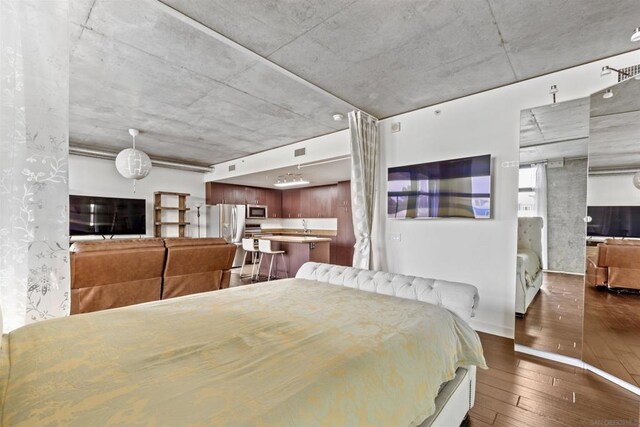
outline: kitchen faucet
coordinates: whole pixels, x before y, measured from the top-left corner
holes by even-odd
[[[304,231],[305,235],[306,234],[310,233],[310,231],[308,227],[307,220],[305,219],[302,220],[302,224]]]

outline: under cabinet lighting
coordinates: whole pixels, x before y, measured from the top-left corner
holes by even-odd
[[[274,186],[279,187],[289,187],[293,186],[306,185],[310,184],[310,182],[305,180],[300,180],[296,181],[287,181],[277,182],[273,184]]]

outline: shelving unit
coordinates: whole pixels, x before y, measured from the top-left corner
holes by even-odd
[[[169,227],[177,227],[177,237],[185,237],[186,226],[190,224],[186,219],[186,213],[191,209],[187,207],[187,198],[191,195],[188,193],[166,192],[154,192],[154,237],[174,237],[168,236],[166,232]],[[174,205],[167,205],[173,201],[177,204]]]

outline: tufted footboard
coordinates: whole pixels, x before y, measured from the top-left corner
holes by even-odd
[[[314,280],[340,286],[345,286],[371,292],[388,295],[425,302],[441,306],[453,312],[466,321],[475,316],[475,311],[479,302],[479,295],[476,287],[468,284],[376,271],[367,270],[321,263],[308,262],[303,265],[296,274],[296,278]]]

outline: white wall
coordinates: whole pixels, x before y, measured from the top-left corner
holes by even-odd
[[[350,155],[349,134],[348,129],[323,136],[299,142],[224,163],[216,164],[213,173],[205,173],[205,181],[215,181],[253,173],[266,171],[294,165]],[[294,151],[300,148],[306,148],[306,156],[294,157]],[[228,171],[229,165],[235,165],[236,169],[232,172]]]
[[[633,173],[627,174],[605,175],[590,175],[588,179],[588,183],[587,204],[591,206],[636,206],[640,205],[640,190],[635,187],[632,182]]]
[[[581,98],[615,83],[615,75],[600,77],[600,70],[605,65],[619,68],[640,62],[640,50],[626,54],[408,113],[381,121],[380,131],[382,152],[380,194],[382,238],[376,244],[383,254],[387,271],[472,283],[479,288],[481,303],[472,326],[487,332],[513,337],[514,321],[518,170],[520,110],[550,103],[549,87],[554,84],[559,88],[558,101]],[[491,154],[493,158],[492,220],[386,220],[386,168],[402,165],[477,155]],[[300,163],[291,159],[290,148],[286,147],[254,155],[234,163],[241,166],[238,174],[251,173]],[[327,158],[336,157],[349,150],[347,132],[339,133],[303,142],[309,152],[317,147]],[[206,179],[226,179],[226,167],[222,166]],[[391,123],[401,121],[401,132],[390,133]],[[400,236],[399,242],[390,238]]]
[[[146,230],[147,236],[153,236],[153,192],[158,191],[183,192],[192,194],[188,199],[188,205],[192,210],[188,212],[188,219],[191,223],[186,232],[188,236],[197,236],[197,222],[195,204],[205,202],[205,193],[204,174],[158,167],[153,167],[149,175],[136,183],[136,193],[133,193],[132,181],[124,178],[117,172],[114,161],[71,155],[69,159],[69,194],[111,197],[134,198],[146,198]],[[201,211],[201,236],[204,237],[206,228],[204,211]],[[177,232],[177,227],[172,227],[171,231]]]

